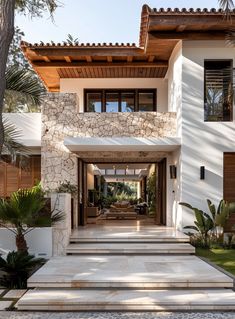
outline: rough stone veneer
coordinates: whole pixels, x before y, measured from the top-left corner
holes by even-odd
[[[50,93],[45,99],[42,106],[42,144],[41,148],[42,152],[41,174],[43,187],[53,192],[59,186],[61,182],[68,181],[77,185],[77,156],[71,153],[64,145],[64,138],[69,136],[80,137],[157,137],[171,137],[176,136],[176,113],[170,113],[141,112],[135,113],[78,113],[77,98],[76,94]],[[65,212],[67,217],[63,222],[53,228],[53,247],[55,255],[65,254],[65,249],[67,245],[70,232],[70,227],[68,227],[66,220],[70,219],[71,209],[67,208]],[[76,213],[76,200],[74,210]],[[149,154],[144,154],[145,157]]]
[[[61,181],[68,180],[72,183],[77,183],[77,163],[76,156],[70,153],[67,148],[63,145],[64,138],[68,136],[81,137],[151,137],[172,137],[176,136],[176,113],[170,113],[143,112],[125,113],[78,113],[77,98],[76,94],[54,93],[50,93],[43,103],[42,110],[42,181],[45,188],[55,189]]]

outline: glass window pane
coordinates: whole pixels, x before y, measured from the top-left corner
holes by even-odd
[[[90,112],[101,112],[102,99],[101,94],[102,93],[87,93],[87,111]]]
[[[130,92],[123,92],[125,93],[121,93],[121,112],[134,112],[135,97],[134,93]]]
[[[115,170],[113,169],[106,169],[106,175],[115,175]]]
[[[232,112],[233,102],[233,89],[232,70],[232,66],[231,61],[205,61],[205,92],[204,117],[205,121],[230,121]]]
[[[120,111],[118,110],[119,100],[119,94],[117,93],[106,93],[106,112],[116,112]]]
[[[139,92],[139,111],[141,112],[143,111],[147,112],[154,111],[154,94],[151,92]]]
[[[116,171],[116,175],[125,175],[125,170],[123,169],[117,169]]]

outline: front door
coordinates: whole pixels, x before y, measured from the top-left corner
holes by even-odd
[[[158,225],[166,225],[166,158],[164,158],[164,159],[157,163],[156,166],[156,214],[155,223]]]

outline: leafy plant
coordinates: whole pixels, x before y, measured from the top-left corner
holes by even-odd
[[[149,203],[149,209],[150,215],[154,215],[156,211],[156,172],[152,173],[150,177],[148,178],[147,183],[147,188]]]
[[[71,34],[68,34],[67,36],[67,40],[66,38],[65,44],[74,45],[78,45],[79,43],[79,42],[78,38],[73,37]]]
[[[6,78],[6,87],[4,105],[4,112],[29,111],[38,111],[38,108],[42,100],[46,93],[45,88],[32,70],[23,68],[16,65],[12,65],[7,68],[5,76]]]
[[[214,223],[214,227],[218,226],[223,227],[224,227],[229,217],[230,213],[230,205],[227,201],[223,200],[221,200],[218,206],[217,211],[215,206],[208,198],[207,201],[208,207],[213,218]]]
[[[35,259],[33,255],[29,255],[25,253],[13,251],[7,254],[6,260],[0,256],[0,269],[1,273],[0,280],[0,286],[2,286],[11,289],[22,289],[27,288],[27,280],[32,273],[40,266],[45,263],[45,259],[41,258],[36,258]]]
[[[210,231],[212,231],[214,227],[214,221],[210,215],[203,211],[197,208],[193,207],[190,204],[182,202],[181,201],[180,205],[184,206],[192,210],[194,213],[196,219],[194,222],[195,226],[185,226],[184,229],[191,229],[198,232],[200,235],[202,239],[203,246],[205,247],[209,247],[209,235]]]
[[[51,225],[64,219],[64,214],[61,212],[52,210],[50,209],[48,213],[47,201],[41,188],[39,185],[29,189],[21,189],[17,191],[12,193],[9,200],[4,199],[0,199],[0,225],[6,228],[15,234],[17,252],[27,252],[28,250],[27,244],[25,239],[25,235],[31,231],[36,227],[47,227]]]
[[[55,192],[60,193],[68,193],[74,196],[76,196],[78,192],[78,187],[75,185],[70,183],[72,182],[66,180],[60,184],[55,190]]]

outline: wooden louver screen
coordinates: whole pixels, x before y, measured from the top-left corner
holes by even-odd
[[[205,121],[230,121],[232,117],[233,101],[233,76],[232,61],[228,60],[214,61],[205,61]]]
[[[36,182],[41,180],[41,156],[31,156],[27,161],[27,167],[24,169],[13,165],[9,162],[0,161],[0,197],[2,198],[9,197],[12,192],[16,191],[20,188],[29,188],[35,185]]]

